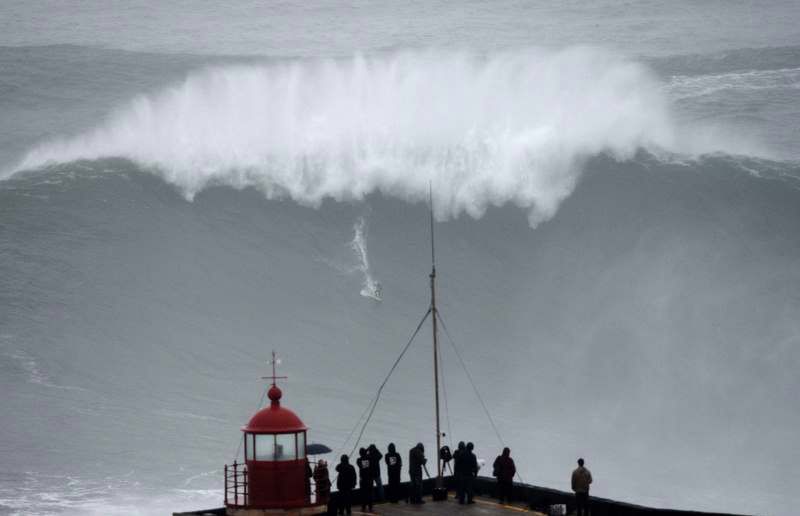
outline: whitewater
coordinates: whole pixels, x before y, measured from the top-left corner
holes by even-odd
[[[0,409],[0,514],[156,514],[221,505],[221,466],[236,458],[241,427],[258,406],[272,349],[283,357],[284,401],[309,424],[311,441],[349,452],[345,440],[427,307],[430,265],[428,197],[431,192],[436,219],[440,309],[526,482],[566,490],[574,458],[584,455],[596,479],[594,494],[645,505],[754,514],[792,514],[798,500],[790,473],[800,458],[796,441],[799,347],[800,225],[800,8],[793,2],[713,4],[597,1],[577,7],[545,2],[409,6],[387,3],[276,5],[246,2],[230,6],[159,4],[138,0],[113,9],[96,0],[72,7],[46,2],[9,2],[0,7]],[[421,338],[390,380],[363,439],[382,447],[393,440],[401,450],[421,440],[433,449],[430,346]],[[443,348],[447,438],[475,441],[479,457],[490,461],[501,448],[449,346]]]
[[[29,152],[15,170],[33,169],[50,163],[124,156],[159,172],[166,180],[179,186],[189,199],[209,184],[259,188],[269,198],[284,196],[316,207],[323,199],[358,200],[375,191],[413,202],[423,200],[432,182],[439,217],[453,217],[465,212],[478,219],[490,207],[510,203],[526,209],[532,226],[553,216],[560,202],[572,192],[587,158],[604,152],[624,161],[640,150],[691,157],[716,152],[759,155],[758,145],[714,136],[722,131],[675,126],[663,87],[644,66],[610,53],[586,48],[572,48],[557,52],[527,51],[481,57],[460,53],[420,52],[371,59],[359,57],[344,61],[296,62],[257,67],[214,68],[191,76],[182,83],[150,96],[139,97],[113,115],[104,125],[72,139],[47,143]]]

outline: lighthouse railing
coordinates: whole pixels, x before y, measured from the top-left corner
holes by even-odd
[[[224,494],[225,505],[229,507],[242,507],[248,505],[249,488],[247,465],[235,462],[231,465],[225,465],[224,469],[225,485]]]
[[[248,505],[249,501],[249,477],[246,464],[235,461],[230,465],[226,464],[224,467],[224,502],[226,507],[244,507]],[[308,481],[307,503],[315,505],[324,504],[328,503],[331,491],[329,479],[326,483],[327,487],[323,490],[318,489],[316,479],[313,475]],[[316,461],[308,461],[310,467],[314,469],[316,465]]]

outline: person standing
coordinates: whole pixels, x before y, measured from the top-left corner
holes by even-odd
[[[314,481],[316,488],[316,502],[320,504],[326,504],[330,497],[330,490],[331,484],[326,460],[319,460],[314,469],[313,474]]]
[[[460,441],[455,452],[453,454],[454,470],[454,474],[456,482],[456,497],[460,505],[465,503],[465,491],[464,487],[465,483],[465,474],[466,446],[464,442]]]
[[[449,446],[445,445],[441,447],[439,454],[439,459],[441,462],[441,469],[444,475],[448,469],[450,469],[452,475],[453,472],[452,467],[450,464],[453,458],[451,451]]]
[[[359,451],[359,459],[357,460],[357,464],[359,472],[359,482],[362,505],[362,512],[367,512],[367,508],[371,513],[373,509],[372,489],[373,485],[372,470],[370,460],[366,449],[362,447]]]
[[[384,499],[384,490],[382,482],[381,474],[380,461],[383,456],[374,443],[367,448],[367,453],[370,463],[372,478],[378,490],[377,495],[377,500],[380,501]]]
[[[515,464],[513,460],[510,456],[510,449],[506,446],[500,455],[495,459],[493,466],[493,475],[497,478],[498,490],[498,498],[501,503],[510,503],[512,498],[513,480],[516,470]]]
[[[349,459],[347,455],[341,455],[340,464],[336,465],[337,477],[337,484],[338,496],[337,513],[340,515],[351,515],[352,497],[352,491],[356,485],[356,472],[354,467],[349,463]]]
[[[576,499],[576,512],[577,516],[589,516],[589,493],[590,485],[593,481],[591,473],[588,469],[584,467],[584,458],[579,458],[577,462],[579,466],[572,472],[571,483],[572,489],[575,493]]]
[[[474,444],[470,442],[466,444],[465,455],[465,469],[464,473],[465,483],[464,488],[466,496],[466,503],[471,504],[475,503],[473,499],[474,495],[474,479],[477,475],[479,468],[477,458],[474,452]]]
[[[409,451],[409,473],[411,480],[411,486],[410,503],[415,504],[422,504],[426,503],[422,499],[422,473],[427,461],[424,455],[424,447],[422,443],[419,443]]]
[[[387,453],[384,457],[387,466],[388,482],[388,498],[391,503],[397,503],[399,500],[400,480],[402,464],[401,456],[396,451],[394,443],[389,443]]]
[[[310,464],[308,460],[306,460],[305,469],[305,480],[306,500],[310,501],[311,493],[311,481],[313,474]]]

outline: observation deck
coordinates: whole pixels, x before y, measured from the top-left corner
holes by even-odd
[[[445,477],[445,485],[450,489],[447,501],[435,502],[429,497],[434,487],[434,479],[426,479],[423,483],[426,504],[420,505],[411,505],[402,501],[395,504],[376,501],[372,514],[359,511],[361,502],[358,489],[353,491],[353,515],[375,514],[384,516],[426,516],[431,515],[452,516],[513,516],[518,513],[533,516],[569,515],[574,513],[574,494],[566,492],[527,484],[515,483],[512,504],[499,504],[491,495],[495,492],[496,482],[494,478],[481,477],[475,478],[474,487],[476,496],[474,504],[460,506],[454,498],[454,477]],[[653,508],[591,496],[590,500],[591,516],[738,516],[728,513],[715,513],[686,510]],[[206,510],[178,513],[173,513],[173,516],[224,516],[225,507]],[[335,516],[337,492],[332,492],[327,514]],[[410,484],[406,482],[401,484],[401,496],[410,491]]]

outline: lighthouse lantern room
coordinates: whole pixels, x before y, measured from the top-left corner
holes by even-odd
[[[268,406],[256,412],[242,429],[245,464],[226,466],[226,511],[229,516],[253,516],[265,514],[314,514],[326,511],[326,506],[313,499],[309,475],[310,467],[306,452],[307,427],[295,413],[281,405],[282,392],[275,382],[283,377],[275,376],[275,366],[277,362],[273,351],[272,361],[273,375],[265,378],[272,382],[267,394],[270,401]]]

